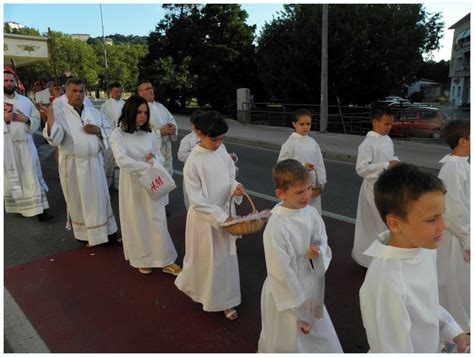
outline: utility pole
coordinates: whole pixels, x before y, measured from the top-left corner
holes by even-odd
[[[320,133],[327,133],[328,115],[328,4],[322,4],[322,30],[321,53],[321,82],[320,109]]]
[[[54,80],[58,83],[59,83],[59,79],[57,69],[56,62],[55,49],[54,42],[53,38],[52,33],[49,27],[48,28],[48,41],[50,53],[51,63],[53,68]]]
[[[108,80],[107,75],[108,68],[107,59],[107,54],[105,38],[104,30],[103,17],[102,12],[102,8],[101,4],[99,4],[100,6],[101,21],[102,27],[102,35],[104,50],[104,66],[105,64],[104,73],[104,82],[103,80],[104,91],[107,91],[107,84]]]

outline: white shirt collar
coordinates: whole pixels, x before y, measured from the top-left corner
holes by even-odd
[[[388,230],[381,233],[378,239],[372,243],[372,245],[363,253],[368,256],[387,259],[411,259],[417,257],[421,252],[421,248],[401,248],[395,247],[388,245],[388,241],[390,236],[390,232]]]
[[[381,137],[384,136],[374,131],[369,131],[367,134],[367,136]]]
[[[448,154],[439,161],[439,163],[453,162],[468,163],[469,163],[469,156],[464,157],[460,156],[456,156],[451,154]]]
[[[295,132],[294,132],[289,136],[291,137],[299,139],[302,139],[307,137],[307,135],[302,135]]]
[[[279,214],[287,216],[291,216],[298,215],[307,207],[300,209],[293,209],[287,208],[282,206],[283,202],[278,202],[272,210],[272,213]]]

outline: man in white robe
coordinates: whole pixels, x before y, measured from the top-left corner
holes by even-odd
[[[109,87],[110,91],[110,98],[105,101],[100,108],[100,111],[103,117],[106,118],[112,130],[117,127],[119,116],[120,118],[125,101],[121,99],[123,91],[123,88],[121,84],[117,82],[112,82]],[[104,167],[108,185],[109,188],[114,187],[118,190],[118,182],[119,168],[115,163],[113,153],[111,148],[108,148],[104,153]]]
[[[5,212],[10,213],[18,213],[25,217],[37,216],[40,221],[46,221],[53,217],[45,211],[49,206],[46,196],[47,186],[43,179],[36,147],[33,140],[32,135],[38,128],[40,124],[39,113],[29,99],[15,92],[18,81],[12,72],[4,71],[4,192]]]
[[[66,86],[66,95],[69,102],[57,112],[48,107],[48,121],[43,131],[43,135],[50,145],[59,147],[59,170],[61,184],[67,207],[68,227],[69,230],[71,225],[76,239],[87,242],[86,246],[92,246],[118,239],[116,222],[112,211],[109,193],[103,167],[103,160],[102,153],[108,146],[108,141],[111,131],[107,121],[103,119],[98,110],[84,105],[85,84],[81,79],[68,79]]]

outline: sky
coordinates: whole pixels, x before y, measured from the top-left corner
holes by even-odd
[[[69,34],[76,33],[82,33],[89,34],[93,37],[102,36],[102,32],[99,2],[89,1],[89,3],[78,4],[52,3],[47,4],[30,1],[23,3],[18,0],[14,3],[6,0],[3,9],[4,21],[13,21],[36,29],[43,33],[47,32],[48,26],[53,30]],[[124,3],[118,4],[116,0],[114,4],[102,2],[102,10],[105,36],[114,34],[146,36],[155,29],[156,24],[162,19],[165,13],[160,4],[156,3],[140,4],[128,4]],[[445,28],[440,50],[433,53],[433,60],[450,60],[453,32],[448,28],[471,11],[472,5],[470,0],[438,1],[422,2],[429,13],[441,12],[445,23]],[[241,7],[249,13],[247,24],[257,25],[257,36],[266,22],[270,22],[283,8],[283,3],[243,3]]]

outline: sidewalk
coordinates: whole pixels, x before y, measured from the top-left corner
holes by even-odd
[[[270,149],[279,150],[282,145],[293,131],[291,128],[278,127],[248,124],[244,124],[232,119],[226,119],[230,129],[226,135],[226,141],[234,143],[252,145]],[[438,171],[440,167],[438,161],[450,152],[449,146],[437,143],[416,142],[398,139],[394,139],[395,153],[401,161],[413,164],[419,167]],[[364,136],[331,133],[321,134],[318,132],[313,131],[310,135],[315,138],[321,148],[324,159],[340,160],[355,163],[357,158],[358,146],[364,140]],[[191,124],[188,117],[179,115],[175,115],[178,126],[181,133],[191,131]]]

